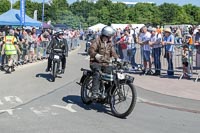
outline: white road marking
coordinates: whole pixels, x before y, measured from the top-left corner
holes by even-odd
[[[5,110],[0,110],[0,113],[6,112],[10,115],[13,115],[13,110],[15,109],[9,109]]]
[[[54,116],[59,114],[58,113],[54,112],[50,113]]]
[[[137,102],[146,102],[149,101],[140,97],[137,97]]]
[[[0,105],[3,105],[3,103],[0,99]]]
[[[73,113],[78,111],[75,111],[77,110],[72,109],[72,105],[74,104],[67,104],[66,106],[56,105],[51,105],[54,107],[61,108],[69,111]]]
[[[0,110],[0,114],[1,113],[7,112],[9,115],[13,115],[13,111],[16,109],[6,109],[4,110]],[[22,108],[17,108],[19,110]]]
[[[144,102],[149,101],[145,99],[140,97],[137,97],[137,101],[135,101],[139,103],[140,102]],[[129,95],[127,97],[131,99],[133,97]]]
[[[6,101],[11,103],[12,104],[19,103],[23,103],[23,102],[19,97],[15,96],[7,96],[3,98],[6,100]]]
[[[50,110],[50,108],[48,107],[43,107],[45,108],[39,107],[43,109],[38,110],[40,109],[34,109],[36,108],[32,107],[29,109],[37,115],[41,115],[40,116],[44,114],[44,113],[48,113]]]

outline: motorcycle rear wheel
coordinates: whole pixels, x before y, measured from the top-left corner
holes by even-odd
[[[92,76],[87,76],[84,81],[81,87],[81,99],[83,103],[88,105],[92,103],[91,97],[92,89],[91,91],[92,85]]]

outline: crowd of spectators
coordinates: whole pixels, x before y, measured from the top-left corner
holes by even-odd
[[[50,40],[56,32],[56,30],[50,29],[37,29],[33,27],[29,28],[23,28],[15,27],[17,28],[8,27],[4,27],[0,29],[0,51],[2,51],[4,37],[9,34],[10,29],[11,30],[14,30],[14,35],[17,40],[17,44],[21,52],[19,53],[18,51],[15,61],[16,61],[15,64],[18,65],[22,65],[27,63],[31,63],[35,62],[39,60],[47,59],[48,57],[47,53],[46,55],[46,50]],[[64,33],[64,37],[67,41],[68,46],[69,50],[70,51],[74,49],[78,46],[79,46],[80,31],[78,30],[73,30],[63,29]],[[2,53],[0,53],[0,62],[1,70],[3,70],[4,66],[8,61],[6,55]]]
[[[133,70],[138,70],[138,67],[143,66],[142,69],[143,74],[150,75],[161,75],[161,70],[164,68],[161,65],[161,58],[165,58],[167,63],[167,76],[174,76],[174,60],[175,56],[176,48],[181,48],[182,52],[181,51],[182,57],[182,66],[178,67],[183,67],[184,77],[190,77],[188,70],[191,69],[195,64],[197,68],[200,67],[200,26],[183,27],[177,26],[173,26],[166,28],[155,27],[151,27],[143,26],[140,30],[138,34],[135,29],[131,25],[127,25],[126,29],[117,28],[115,37],[113,39],[113,43],[119,56],[121,59],[130,61],[132,65]],[[140,54],[140,58],[141,62],[136,62],[135,55],[136,57],[136,53]],[[192,62],[189,58],[195,56]]]
[[[153,27],[149,27],[145,26],[140,29],[138,33],[136,29],[134,29],[130,23],[125,29],[117,28],[116,33],[112,40],[117,53],[122,60],[126,60],[131,62],[132,68],[133,71],[137,70],[142,69],[143,74],[150,75],[161,75],[161,71],[163,68],[161,58],[165,58],[168,65],[167,68],[167,76],[174,76],[174,68],[175,48],[178,47],[182,49],[182,63],[183,71],[186,77],[190,77],[188,70],[193,68],[187,68],[196,65],[197,68],[200,67],[200,26],[183,27],[175,26],[171,26],[167,28]],[[17,43],[22,53],[18,53],[17,64],[23,64],[30,63],[47,58],[46,50],[47,46],[53,35],[56,31],[49,29],[44,29],[40,30],[33,27],[34,28],[22,28],[12,28],[14,31],[14,35],[17,39]],[[91,31],[67,30],[67,28],[64,32],[64,37],[67,41],[69,51],[74,49],[80,44],[80,40],[85,40],[87,41],[100,35],[100,31],[95,32]],[[3,44],[3,39],[10,29],[4,29],[6,28],[0,30],[0,52]],[[1,54],[0,57],[0,64],[2,68],[7,63],[6,56]],[[136,54],[140,56],[140,62],[136,62]],[[194,61],[191,61],[190,56],[192,56],[195,52],[195,57]],[[195,62],[195,64],[192,63]]]

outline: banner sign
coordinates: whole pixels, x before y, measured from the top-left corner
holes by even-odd
[[[20,14],[21,22],[20,20],[21,25],[24,25],[25,23],[25,0],[20,0]]]

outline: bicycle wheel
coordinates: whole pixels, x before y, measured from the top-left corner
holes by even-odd
[[[90,76],[86,77],[86,78],[83,83],[81,87],[81,98],[83,103],[86,104],[91,104],[92,102],[91,98],[90,98],[92,93],[92,89],[91,91],[92,85],[92,78],[93,77]]]
[[[110,97],[110,105],[112,113],[117,117],[122,118],[124,118],[128,116],[133,110],[135,106],[136,102],[136,92],[135,88],[132,83],[120,83],[119,86],[119,88],[115,88],[115,89]]]

